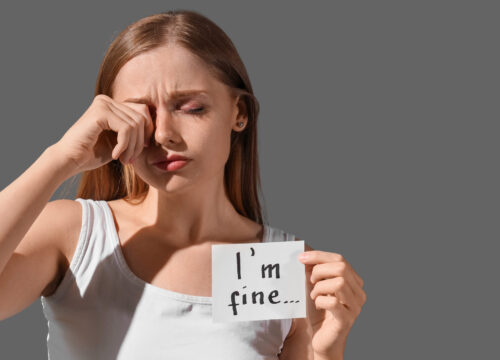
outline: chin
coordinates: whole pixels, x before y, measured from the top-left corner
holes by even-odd
[[[175,174],[166,173],[161,176],[154,176],[142,178],[150,187],[154,188],[159,191],[167,193],[181,193],[185,191],[192,190],[193,182],[189,179],[185,177],[178,176]]]

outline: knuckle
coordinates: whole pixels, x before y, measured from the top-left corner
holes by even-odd
[[[144,119],[142,115],[139,115],[134,118],[135,125],[138,127],[142,127],[144,124]]]
[[[338,266],[339,268],[339,270],[343,275],[347,269],[348,268],[346,263],[344,262],[339,262]]]
[[[99,94],[94,97],[95,102],[96,101],[106,101],[108,98],[108,96],[104,94]]]
[[[316,307],[320,306],[321,298],[317,297],[314,299],[314,303]]]
[[[311,272],[311,276],[310,277],[312,283],[318,276],[318,271],[317,267],[313,267]]]
[[[144,114],[145,114],[149,113],[150,109],[149,105],[145,104],[140,104],[142,105],[143,113]]]
[[[355,318],[349,318],[347,321],[347,325],[349,328],[353,328],[351,327],[353,326],[355,322]]]

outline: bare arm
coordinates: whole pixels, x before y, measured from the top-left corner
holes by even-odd
[[[0,229],[0,274],[16,248],[34,222],[59,186],[67,179],[73,175],[72,169],[71,165],[64,160],[53,146],[50,146],[40,155],[38,159],[13,182],[0,192],[0,212],[1,216]]]
[[[149,140],[154,127],[147,105],[118,103],[108,96],[101,94],[95,96],[90,106],[57,143],[46,149],[41,155],[21,176],[0,192],[0,321],[20,311],[41,295],[48,296],[56,286],[69,260],[78,231],[81,227],[81,206],[77,201],[64,199],[49,202],[52,195],[65,180],[83,171],[95,169],[104,165],[114,158],[120,158],[122,162],[138,155]],[[102,136],[104,129],[116,133],[116,140],[111,132]],[[120,115],[115,114],[116,108],[121,108]],[[128,140],[133,136],[138,142]]]
[[[64,251],[74,243],[75,233],[80,226],[81,214],[80,206],[76,201],[63,199],[48,202],[54,192],[65,180],[73,175],[72,166],[68,166],[54,147],[49,147],[41,155],[25,172],[0,193],[0,321],[18,313],[29,305],[41,295],[54,289],[62,272],[63,265],[67,262]]]

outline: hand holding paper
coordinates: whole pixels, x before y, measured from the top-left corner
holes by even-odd
[[[312,347],[316,356],[327,359],[342,358],[348,334],[360,312],[366,300],[366,295],[363,289],[364,281],[341,254],[316,250],[306,251],[304,258],[299,258],[306,266],[308,296],[314,301],[314,307],[308,308],[308,320],[313,330]]]

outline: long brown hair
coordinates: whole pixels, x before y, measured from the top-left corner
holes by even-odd
[[[136,56],[145,52],[170,43],[182,46],[204,61],[213,76],[228,86],[233,95],[240,95],[245,104],[249,122],[242,132],[231,132],[231,151],[224,170],[224,186],[229,199],[238,213],[260,224],[263,223],[258,191],[262,192],[260,179],[257,144],[257,121],[259,110],[259,103],[255,96],[245,67],[233,43],[223,30],[208,18],[194,11],[188,10],[172,10],[142,18],[128,26],[113,40],[105,54],[98,73],[94,95],[103,94],[112,97],[112,88],[116,75],[125,63]],[[96,169],[83,172],[77,189],[77,197],[108,201],[122,198],[132,203],[141,203],[150,187],[136,173],[131,165],[124,165],[118,160],[114,160]]]

